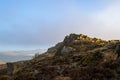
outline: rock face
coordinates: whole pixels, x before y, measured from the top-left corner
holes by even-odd
[[[79,36],[79,35],[74,34],[70,34],[70,35],[65,37],[64,41],[63,41],[66,46],[74,42]]]

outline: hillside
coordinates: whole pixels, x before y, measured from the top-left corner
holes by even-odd
[[[6,68],[6,72],[4,72],[4,76],[2,73],[0,80],[10,80],[10,78],[14,79],[15,80],[120,80],[120,58],[119,60],[120,52],[120,41],[118,40],[111,40],[107,41],[95,38],[91,38],[85,35],[79,34],[71,34],[67,36],[66,36],[64,40],[63,41],[48,49],[48,51],[40,55],[36,55],[32,60],[26,61],[22,61],[14,63],[8,63],[13,65],[13,68],[12,73],[8,75],[7,72],[7,68],[12,69],[10,66]]]

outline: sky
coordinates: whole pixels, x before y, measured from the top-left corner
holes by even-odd
[[[116,39],[120,39],[120,11],[120,1],[118,0],[0,0],[0,51],[10,51],[29,50],[42,49],[46,49],[50,47],[63,40],[65,36],[70,34],[71,33],[83,34],[87,35],[91,37],[96,37],[101,38],[107,40]]]

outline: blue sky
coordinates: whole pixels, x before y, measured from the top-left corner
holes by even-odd
[[[0,51],[25,50],[44,49],[54,45],[60,41],[64,40],[65,35],[67,35],[71,33],[76,33],[80,34],[80,33],[88,35],[92,37],[96,37],[108,40],[109,39],[120,39],[120,26],[120,1],[118,0],[0,0]]]

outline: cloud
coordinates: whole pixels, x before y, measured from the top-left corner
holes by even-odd
[[[107,7],[102,10],[97,12],[92,15],[94,24],[93,26],[97,26],[99,27],[94,30],[98,30],[99,34],[95,35],[98,36],[99,36],[105,39],[120,39],[120,34],[119,36],[120,32],[119,33],[120,26],[119,28],[120,24],[120,14],[119,16],[120,12],[120,1],[117,2],[112,4],[107,6]]]
[[[40,54],[45,52],[47,50],[43,49],[37,49],[37,50],[23,51],[12,51],[0,52],[0,60],[7,62],[11,62],[23,60],[27,60],[32,59],[34,55],[39,53]]]
[[[14,52],[14,50],[26,50],[42,48],[47,48],[54,45],[59,42],[63,40],[65,36],[71,33],[80,33],[88,35],[92,37],[96,37],[104,39],[120,39],[120,26],[120,1],[118,0],[105,0],[100,0],[103,2],[97,6],[91,5],[87,3],[83,6],[81,2],[81,5],[71,1],[66,0],[58,4],[52,4],[48,6],[46,5],[42,5],[43,9],[39,8],[42,6],[38,6],[39,4],[34,7],[32,7],[28,6],[23,9],[21,5],[20,7],[19,5],[20,9],[15,9],[15,12],[11,12],[9,15],[10,10],[4,15],[6,15],[5,19],[1,19],[0,21],[4,21],[0,25],[2,26],[0,29],[0,50],[13,50],[13,52],[0,53],[0,59],[7,61],[13,61],[18,60],[31,58],[32,55],[34,55],[34,52],[30,53],[26,52]],[[8,17],[12,14],[15,14],[11,16],[13,17]],[[14,10],[15,7],[11,9]],[[1,15],[3,18],[5,17]],[[30,7],[29,9],[27,8]]]
[[[120,38],[119,34],[120,34],[119,30],[120,20],[120,5],[119,7],[120,2],[116,0],[117,1],[112,1],[112,2],[108,4],[107,1],[104,3],[107,3],[103,5],[107,5],[102,8],[103,9],[92,11],[86,11],[82,9],[82,6],[71,1],[65,1],[63,5],[63,3],[58,4],[60,5],[53,4],[52,7],[45,5],[43,9],[45,9],[45,11],[43,10],[44,15],[39,13],[39,7],[36,8],[37,12],[41,15],[35,14],[37,15],[33,15],[32,11],[28,10],[27,9],[28,13],[30,11],[32,13],[29,13],[30,15],[22,13],[20,14],[17,13],[21,11],[19,8],[20,11],[16,12],[16,15],[18,19],[15,19],[16,21],[13,20],[10,24],[0,30],[1,32],[0,36],[1,40],[0,39],[0,44],[4,45],[19,46],[24,46],[24,48],[30,46],[38,46],[38,47],[47,45],[50,46],[55,44],[64,39],[65,35],[67,35],[71,33],[81,33],[89,35],[93,37],[97,37],[105,39],[115,39]],[[47,8],[50,7],[50,10],[48,11],[47,12]],[[21,18],[19,17],[20,15],[21,17]],[[88,7],[91,5],[87,6]]]
[[[1,55],[12,57],[21,57],[19,56],[24,57],[26,56],[27,58],[27,56],[30,57],[34,56],[37,52],[38,53],[40,54],[45,52],[47,50],[45,49],[36,49],[38,50],[25,51],[12,51],[0,52]]]

